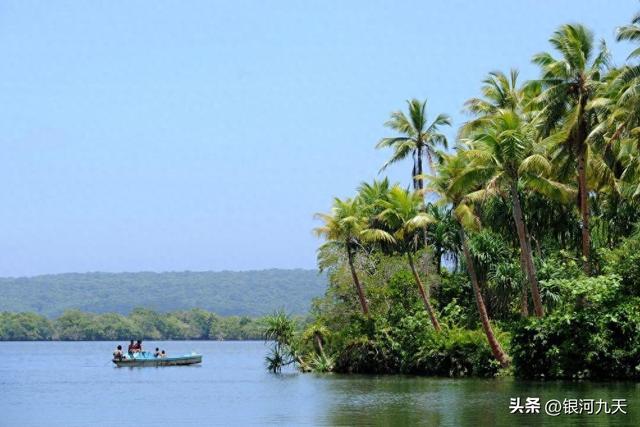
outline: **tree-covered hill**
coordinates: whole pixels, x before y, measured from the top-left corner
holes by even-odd
[[[74,273],[17,278],[0,278],[0,311],[30,311],[49,316],[59,316],[64,310],[72,308],[94,313],[113,312],[126,314],[136,307],[143,307],[159,311],[173,311],[198,307],[225,316],[233,315],[260,316],[281,308],[293,314],[307,313],[312,298],[322,295],[326,286],[326,277],[313,270],[296,269],[292,270],[272,269],[268,270],[237,272],[225,271],[220,272],[114,273]]]

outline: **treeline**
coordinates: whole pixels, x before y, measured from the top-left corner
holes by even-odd
[[[292,314],[305,314],[312,298],[320,296],[326,288],[327,277],[313,270],[293,269],[270,269],[264,270],[237,272],[230,271],[212,272],[174,272],[156,273],[150,272],[128,273],[73,273],[15,278],[0,278],[0,311],[33,312],[50,317],[60,316],[65,310],[72,309],[95,313],[114,313],[126,314],[138,306],[164,312],[200,308],[225,316],[263,316],[280,307]]]
[[[457,129],[455,146],[450,149],[442,129],[452,124],[446,113],[427,118],[427,101],[409,100],[406,111],[393,111],[387,124],[392,133],[378,142],[377,147],[392,150],[384,168],[406,159],[411,172],[409,183],[394,184],[385,179],[362,184],[350,198],[335,198],[330,212],[316,214],[321,223],[314,231],[325,240],[318,250],[318,267],[328,272],[330,284],[324,297],[315,302],[309,327],[296,334],[294,322],[281,315],[269,317],[265,331],[274,341],[267,367],[276,372],[287,364],[295,364],[303,370],[366,373],[403,373],[452,376],[491,375],[509,371],[523,377],[640,379],[640,46],[640,13],[617,31],[617,38],[636,44],[624,64],[616,67],[605,43],[598,43],[590,30],[580,24],[562,25],[550,36],[550,51],[534,55],[531,61],[539,67],[539,78],[520,82],[517,70],[492,72],[483,80],[478,97],[469,98],[464,107],[470,118]]]
[[[60,340],[65,341],[98,340],[125,340],[134,339],[157,340],[255,340],[262,339],[263,319],[243,316],[231,316],[223,317],[201,309],[163,313],[147,309],[136,308],[127,316],[115,313],[96,314],[73,310],[66,311],[58,318],[50,319],[32,312],[0,312],[0,341]]]

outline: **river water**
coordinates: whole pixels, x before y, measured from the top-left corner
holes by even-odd
[[[194,351],[204,354],[202,366],[151,368],[115,368],[109,360],[116,342],[0,342],[0,426],[20,427],[131,426],[179,426],[324,425],[402,425],[455,426],[640,425],[640,384],[628,382],[524,382],[511,379],[450,379],[396,376],[356,376],[301,374],[292,372],[276,375],[266,372],[263,361],[267,348],[262,342],[173,341],[144,343],[147,350],[159,346],[174,355]],[[544,413],[544,404],[551,399],[602,399],[611,405],[613,399],[626,399],[626,414],[566,415],[551,416]],[[539,414],[510,414],[510,398],[520,398],[523,404],[527,397],[540,398],[541,409]]]

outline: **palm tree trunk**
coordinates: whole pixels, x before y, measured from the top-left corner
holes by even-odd
[[[422,152],[422,148],[420,147],[418,148],[417,161],[417,175],[421,176],[419,177],[417,182],[419,191],[420,190],[422,190],[424,186],[422,174],[423,174]]]
[[[525,228],[519,195],[517,189],[517,181],[514,181],[511,186],[511,193],[513,205],[513,213],[520,245],[521,254],[521,258],[525,266],[525,271],[530,285],[535,314],[539,317],[544,316],[544,311],[539,290],[537,275],[533,261],[531,248]]]
[[[525,318],[529,316],[528,303],[528,296],[527,283],[523,281],[521,291],[521,315]],[[523,254],[521,250],[520,259],[522,271],[526,271],[526,263]]]
[[[317,334],[314,335],[316,345],[318,350],[318,354],[322,355],[323,356],[325,355],[322,342],[322,338]]]
[[[583,267],[585,274],[589,275],[591,274],[590,261],[590,234],[589,217],[588,192],[586,174],[586,145],[582,143],[578,153],[578,170],[579,192],[579,200],[582,219],[582,245]]]
[[[351,249],[347,247],[348,261],[354,285],[356,289],[363,312],[368,318],[369,314],[369,309],[368,304],[366,299],[354,265],[354,257]]]
[[[583,94],[580,98],[578,116],[578,126],[576,136],[575,134],[576,141],[578,169],[579,206],[582,218],[582,227],[581,231],[582,237],[582,246],[583,268],[588,277],[591,275],[590,254],[590,235],[589,216],[588,193],[586,174],[587,158],[587,146],[586,142],[587,134],[586,124],[584,116],[587,101],[587,97]]]
[[[463,230],[460,230],[460,235],[468,272],[470,277],[482,325],[484,331],[494,357],[499,361],[502,367],[507,367],[510,363],[510,358],[503,349],[496,337],[491,326],[479,285],[473,261],[467,245],[466,236]]]
[[[407,258],[415,280],[417,285],[424,304],[430,318],[432,324],[434,328],[437,332],[441,332],[441,327],[435,315],[435,312],[429,300],[429,291],[425,289],[420,278],[418,273],[415,267],[414,261],[411,253],[407,253]]]

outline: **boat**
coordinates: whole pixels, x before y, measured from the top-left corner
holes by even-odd
[[[155,357],[151,352],[138,352],[140,353],[135,353],[131,356],[127,355],[121,359],[112,359],[112,362],[118,367],[148,367],[171,366],[182,366],[202,363],[202,355],[195,353],[173,357]]]

